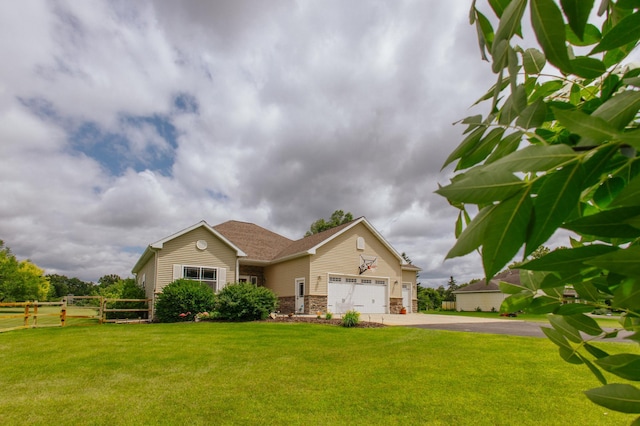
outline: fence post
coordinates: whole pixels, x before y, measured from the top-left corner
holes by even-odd
[[[24,312],[24,327],[28,327],[29,309],[29,302],[26,302],[24,306],[25,307]]]
[[[38,305],[39,305],[38,301],[35,301],[34,304],[33,318],[33,322],[32,327],[37,327],[38,309]]]
[[[66,319],[67,303],[67,297],[64,297],[62,300],[63,304],[61,306],[61,311],[60,316],[61,326],[65,326]]]

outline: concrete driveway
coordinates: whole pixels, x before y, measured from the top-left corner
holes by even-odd
[[[546,337],[541,329],[542,326],[551,327],[547,322],[529,322],[521,320],[496,318],[484,318],[417,313],[404,315],[394,314],[361,314],[360,319],[364,321],[377,322],[392,326],[403,326],[430,329],[496,334],[501,334],[532,337]],[[621,331],[616,338],[604,339],[602,340],[629,343],[632,341],[624,338],[632,334],[631,332]]]

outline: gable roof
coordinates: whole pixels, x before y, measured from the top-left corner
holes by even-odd
[[[460,293],[487,292],[500,292],[499,283],[503,281],[513,284],[520,284],[519,270],[514,269],[504,271],[496,275],[487,284],[484,279],[454,291],[455,294]]]
[[[285,237],[254,224],[250,223],[231,220],[212,227],[231,241],[243,250],[246,254],[245,260],[249,260],[267,262],[271,260],[280,252],[293,243],[293,241]]]
[[[341,235],[361,223],[371,232],[375,235],[378,239],[399,261],[404,267],[407,263],[404,259],[364,217],[360,217],[354,220],[327,230],[322,232],[305,237],[294,242],[289,246],[277,255],[274,261],[281,261],[300,256],[315,254],[318,248]]]
[[[235,251],[238,257],[243,257],[247,256],[244,251],[224,236],[209,225],[206,221],[203,220],[191,226],[169,236],[148,245],[136,264],[135,265],[132,270],[133,273],[137,273],[152,255],[157,250],[162,249],[165,243],[179,237],[200,227],[202,227],[211,233],[228,246]]]

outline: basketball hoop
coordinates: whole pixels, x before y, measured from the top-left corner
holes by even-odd
[[[367,271],[368,270],[374,270],[377,266],[377,257],[368,256],[360,255],[360,260],[359,273],[360,275]]]

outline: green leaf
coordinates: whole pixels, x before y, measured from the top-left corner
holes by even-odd
[[[578,330],[569,324],[562,316],[558,315],[551,315],[553,314],[547,316],[552,327],[564,336],[569,340],[575,343],[581,343],[583,340]]]
[[[589,55],[610,50],[632,43],[637,42],[640,37],[640,12],[636,12],[630,15],[629,15],[624,18],[608,32],[604,35],[600,43],[596,45]]]
[[[602,358],[609,356],[610,355],[606,352],[590,344],[585,342],[583,346],[590,354],[599,359]]]
[[[577,158],[576,152],[566,145],[562,144],[558,145],[531,145],[526,147],[500,159],[500,160],[491,163],[490,167],[486,167],[487,170],[499,170],[513,172],[531,172],[546,171],[558,167],[559,165]]]
[[[594,139],[597,142],[604,142],[614,139],[619,133],[614,129],[603,119],[589,115],[577,110],[573,111],[559,109],[552,106],[552,111],[559,122],[571,132],[579,135],[584,138]]]
[[[490,164],[504,157],[517,150],[520,144],[522,138],[523,132],[517,131],[502,139],[493,153],[489,156],[485,162],[485,164]]]
[[[602,36],[599,29],[595,25],[591,24],[586,24],[584,35],[582,39],[580,39],[569,26],[566,26],[566,34],[567,40],[571,45],[576,46],[581,46],[581,47],[593,45],[597,43],[601,40]]]
[[[607,385],[607,381],[606,379],[600,370],[590,361],[579,353],[577,353],[578,357],[585,363],[590,370],[603,385]]]
[[[505,130],[504,128],[494,128],[486,136],[477,143],[475,147],[461,158],[456,168],[456,170],[468,168],[480,162],[486,158],[500,141]]]
[[[574,364],[582,364],[582,360],[577,352],[562,347],[560,348],[559,349],[559,353],[562,358],[567,362]]]
[[[577,329],[591,336],[597,336],[603,333],[602,329],[594,319],[582,313],[576,314],[572,314],[564,313],[562,308],[566,306],[580,306],[589,308],[588,313],[594,308],[587,305],[575,303],[571,303],[562,306],[558,313],[561,315],[565,315],[564,318],[567,323]]]
[[[633,120],[640,109],[640,91],[625,91],[614,96],[604,103],[593,112],[590,116],[602,119],[608,122],[610,127],[619,131],[623,129]]]
[[[640,247],[636,246],[631,246],[625,249],[621,249],[586,260],[585,263],[591,265],[604,269],[615,272],[619,274],[631,277],[636,277],[640,276],[640,262],[637,260],[640,259]],[[640,306],[636,304],[635,306]]]
[[[526,244],[525,257],[532,252],[546,241],[572,212],[578,204],[584,173],[580,162],[575,162],[553,173],[549,174],[538,191],[534,204],[534,217],[533,226],[528,235]]]
[[[475,147],[487,129],[487,127],[483,126],[478,128],[468,135],[449,156],[445,161],[441,169],[443,169],[452,162],[462,157]]]
[[[561,304],[558,298],[544,295],[533,298],[534,299],[526,309],[526,312],[533,314],[545,314],[553,312],[558,308]]]
[[[638,355],[627,353],[623,353],[610,356],[596,360],[596,364],[606,371],[614,374],[624,379],[635,381],[640,381],[640,355]]]
[[[543,50],[548,61],[562,71],[566,73],[571,73],[572,68],[569,60],[566,43],[566,35],[563,18],[559,8],[553,0],[532,0],[530,9],[531,13],[531,22],[538,41]]]
[[[504,11],[509,4],[511,0],[489,0],[489,3],[494,12],[498,18],[502,17],[502,15]]]
[[[515,294],[528,290],[526,287],[519,285],[503,281],[499,281],[499,287],[501,292],[507,294]]]
[[[519,268],[519,275],[521,284],[527,288],[535,292],[542,287],[541,285],[545,278],[549,273],[545,272],[524,270]]]
[[[500,203],[490,215],[488,228],[492,231],[485,233],[482,249],[483,266],[486,276],[492,277],[515,256],[525,239],[526,232],[531,216],[532,204],[528,190],[523,190]]]
[[[542,84],[532,93],[530,97],[530,102],[540,98],[545,98],[561,89],[564,85],[563,81],[557,80],[551,80]]]
[[[604,407],[617,411],[627,413],[640,413],[640,390],[633,386],[628,384],[609,384],[602,387],[589,390],[585,392],[586,396],[593,402]]]
[[[534,48],[530,48],[525,50],[522,54],[523,58],[523,63],[524,69],[527,74],[540,74],[546,64],[546,59],[543,53]]]
[[[612,202],[619,193],[624,189],[625,185],[624,179],[618,176],[615,176],[608,179],[601,184],[598,188],[594,194],[593,198],[593,202],[601,209],[607,208]]]
[[[580,299],[596,302],[604,297],[590,281],[586,281],[584,282],[576,282],[573,284],[574,288],[578,294]]]
[[[541,99],[536,100],[536,101],[525,108],[516,121],[516,126],[526,129],[535,128],[540,126],[544,123],[547,113],[547,108],[545,102]]]
[[[486,231],[488,224],[487,220],[493,210],[496,206],[492,205],[482,209],[462,232],[457,240],[455,244],[446,256],[446,259],[466,255],[479,247],[482,243],[483,236]]]
[[[581,303],[564,303],[555,313],[558,315],[563,315],[566,319],[574,315],[585,313],[589,313],[594,310],[593,306],[588,305]]]
[[[506,7],[501,15],[499,24],[495,34],[495,41],[499,42],[503,40],[508,40],[519,31],[520,25],[526,6],[526,0],[512,0]]]
[[[626,221],[640,216],[640,206],[634,206],[632,207],[625,207],[604,211],[566,223],[561,227],[585,235],[589,235],[601,238],[622,238],[627,239],[640,237],[640,229],[636,228],[625,223]]]
[[[468,173],[450,184],[435,191],[437,193],[445,197],[451,201],[457,201],[465,203],[485,204],[506,199],[522,189],[525,183],[507,171],[497,173],[480,170],[476,172]]]
[[[612,300],[612,307],[616,308],[625,309],[637,310],[640,305],[640,283],[633,279],[627,279],[614,291],[614,297]],[[639,263],[638,260],[640,258],[636,257],[636,262]]]
[[[597,259],[601,256],[618,250],[617,248],[600,244],[595,244],[586,246],[569,249],[559,249],[551,252],[541,258],[532,260],[520,265],[519,268],[537,271],[558,271],[575,272],[576,268],[585,263],[591,264],[590,261]]]
[[[625,207],[638,206],[640,203],[640,175],[629,182],[625,188],[617,195],[609,207]]]
[[[574,74],[580,77],[591,79],[596,78],[600,76],[606,72],[606,67],[603,62],[597,59],[581,56],[569,61]]]
[[[593,8],[594,0],[560,0],[562,9],[569,22],[569,24],[574,33],[581,39],[583,38],[585,28],[592,8]]]
[[[506,313],[513,312],[517,312],[525,309],[529,306],[533,299],[533,293],[528,290],[519,293],[513,294],[503,300],[500,308],[500,312]]]

